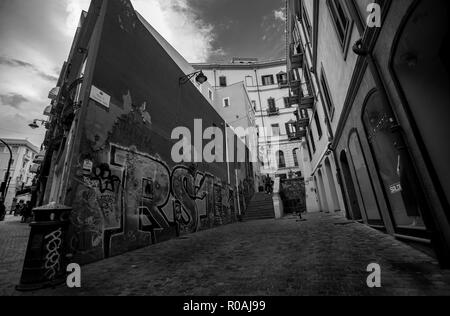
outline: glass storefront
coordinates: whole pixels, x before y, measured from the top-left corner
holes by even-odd
[[[422,218],[422,211],[418,200],[417,187],[414,177],[414,171],[412,167],[407,149],[404,143],[391,108],[382,99],[380,93],[376,92],[369,97],[363,116],[363,120],[374,157],[376,161],[378,172],[382,182],[390,207],[392,216],[398,233],[403,233],[398,230],[425,230],[426,228]]]

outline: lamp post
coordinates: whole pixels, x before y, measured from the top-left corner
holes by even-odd
[[[6,197],[7,191],[7,185],[9,180],[10,174],[10,170],[12,165],[13,157],[12,151],[10,146],[4,141],[1,139],[0,138],[0,142],[4,144],[8,149],[10,154],[10,158],[8,164],[7,170],[4,177],[4,181],[1,184],[0,191],[2,199],[2,203],[4,203]]]
[[[49,122],[44,120],[34,119],[32,123],[27,126],[31,127],[29,128],[36,129],[40,127],[37,123],[41,123],[41,127],[42,126],[47,123]]]

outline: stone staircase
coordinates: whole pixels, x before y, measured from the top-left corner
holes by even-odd
[[[244,221],[258,220],[267,219],[274,219],[275,215],[272,195],[269,195],[265,193],[255,193],[255,194],[249,205],[247,210],[243,218]]]

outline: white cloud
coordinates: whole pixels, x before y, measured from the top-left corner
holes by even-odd
[[[188,4],[187,0],[175,0],[171,1],[163,0],[136,0],[132,1],[135,8],[178,52],[190,62],[199,62],[206,61],[213,52],[212,44],[215,38],[213,26],[202,21],[198,13],[193,10]]]
[[[90,0],[65,0],[67,1],[66,8],[67,15],[66,22],[66,27],[65,31],[68,36],[73,36],[77,27],[83,10],[87,11],[89,8]]]
[[[281,8],[277,10],[274,10],[274,16],[276,20],[278,20],[285,21],[286,19],[286,15],[285,8]]]
[[[186,59],[190,62],[204,62],[214,53],[212,44],[215,38],[213,26],[202,21],[198,13],[189,5],[187,0],[133,0],[132,3],[135,9]],[[68,14],[66,21],[66,33],[72,36],[76,30],[82,9],[88,11],[90,0],[67,0],[66,10]]]

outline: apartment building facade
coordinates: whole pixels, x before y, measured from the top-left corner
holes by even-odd
[[[11,148],[13,156],[10,172],[10,177],[8,189],[6,194],[5,205],[8,211],[11,207],[14,199],[18,193],[23,196],[20,198],[25,201],[30,199],[30,194],[21,194],[27,188],[31,187],[34,175],[30,170],[34,159],[37,154],[39,149],[27,140],[23,139],[3,139]],[[0,178],[2,182],[7,171],[10,156],[10,153],[6,146],[0,143]]]
[[[227,97],[226,92],[229,86],[237,85],[243,85],[248,93],[255,117],[256,127],[258,131],[258,142],[260,166],[262,176],[268,175],[274,177],[286,178],[296,176],[303,177],[303,169],[301,163],[301,132],[297,128],[297,112],[289,101],[289,95],[286,65],[286,60],[259,61],[252,58],[234,58],[230,63],[192,64],[195,69],[203,71],[212,87],[216,90],[220,98],[219,102],[225,104]]]
[[[313,117],[308,132],[308,146],[313,147],[311,151],[311,175],[317,184],[322,208],[326,202],[336,200],[349,218],[361,221],[405,241],[417,243],[432,248],[443,266],[449,266],[450,250],[450,187],[448,162],[450,157],[446,136],[450,134],[448,122],[450,98],[449,86],[449,3],[444,1],[407,0],[403,1],[323,0],[288,0],[288,38],[290,43],[302,50],[307,75],[311,77],[318,106],[313,107]],[[328,139],[320,141],[320,128],[327,133]],[[334,194],[329,188],[336,187]]]

